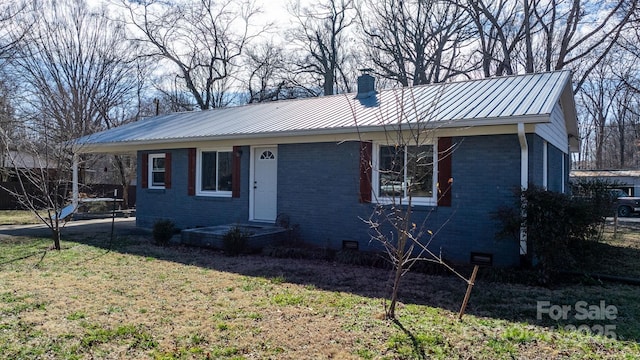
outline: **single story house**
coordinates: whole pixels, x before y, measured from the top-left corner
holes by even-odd
[[[570,179],[592,181],[596,180],[603,181],[613,184],[618,188],[623,190],[630,196],[640,196],[640,170],[627,170],[572,170],[570,173]]]
[[[24,151],[0,149],[0,210],[4,210],[23,209],[23,206],[13,194],[14,192],[21,193],[21,186],[19,180],[19,174],[22,172],[29,172],[33,171],[37,173],[45,169],[49,176],[55,177],[57,170],[57,166],[54,162],[36,154]],[[34,186],[27,181],[25,186],[29,189]]]
[[[376,91],[374,78],[366,73],[358,78],[358,93],[255,104],[202,111],[161,115],[77,139],[76,152],[138,153],[137,225],[150,228],[157,219],[170,218],[182,229],[233,223],[272,223],[283,213],[298,227],[301,240],[324,248],[341,249],[346,241],[362,250],[378,249],[365,223],[377,206],[411,197],[414,220],[417,224],[428,216],[427,225],[439,232],[431,245],[443,258],[468,263],[471,252],[492,253],[494,265],[517,265],[526,249],[526,235],[520,243],[495,239],[497,223],[491,214],[501,206],[514,204],[514,190],[534,184],[559,192],[566,192],[570,166],[569,153],[577,150],[578,129],[570,71],[556,71],[543,73],[427,85]],[[417,167],[404,166],[410,158],[422,161]]]

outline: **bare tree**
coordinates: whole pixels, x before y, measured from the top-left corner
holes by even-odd
[[[300,56],[296,63],[297,71],[310,74],[317,78],[323,90],[323,95],[330,95],[340,92],[351,92],[351,75],[346,72],[346,64],[352,55],[349,45],[349,30],[355,19],[355,13],[353,0],[324,0],[302,8],[299,2],[289,4],[289,11],[295,19],[297,26],[289,31],[289,36],[297,46]]]
[[[41,118],[39,119],[30,119],[30,123],[40,125],[38,133],[38,141],[25,141],[17,144],[0,128],[0,143],[6,154],[11,154],[8,158],[8,164],[17,180],[18,188],[8,188],[3,186],[4,190],[13,196],[23,208],[30,210],[51,230],[54,250],[60,250],[61,231],[64,225],[64,221],[61,216],[66,202],[66,196],[70,190],[71,146],[59,143],[57,131],[49,131],[50,122]]]
[[[383,77],[394,80],[404,86],[442,82],[460,75],[465,75],[477,66],[471,60],[470,51],[464,50],[470,43],[472,34],[470,25],[471,19],[462,9],[449,3],[432,0],[382,0],[374,2],[364,2],[360,5],[358,15],[368,58],[375,66],[376,71]]]
[[[479,50],[482,54],[483,72],[485,76],[512,74],[520,72],[549,71],[570,68],[579,76],[573,91],[577,93],[592,71],[602,62],[617,43],[623,33],[633,27],[633,19],[638,10],[638,0],[617,0],[605,3],[588,0],[554,0],[550,1],[528,0],[501,0],[497,1],[475,0],[455,0],[456,4],[467,11],[473,19],[480,43]]]
[[[612,104],[608,124],[612,133],[612,140],[605,149],[605,167],[610,168],[628,169],[636,166],[635,160],[640,138],[637,130],[640,118],[638,93],[633,85],[640,81],[640,74],[634,65],[636,61],[633,56],[626,52],[611,55],[609,66],[611,72],[610,79],[616,90],[610,100]],[[613,58],[617,60],[613,67]]]
[[[468,0],[457,3],[469,13],[477,29],[476,35],[479,43],[482,60],[482,70],[485,77],[496,75],[512,75],[516,73],[516,53],[519,49],[520,42],[525,36],[530,34],[525,27],[529,23],[529,0],[525,0],[524,10],[520,1],[503,0],[495,1],[484,1]],[[520,16],[524,12],[525,17]]]
[[[15,142],[19,142],[22,137],[20,129],[20,125],[15,116],[15,113],[13,105],[11,101],[12,95],[6,80],[0,80],[0,131],[7,137],[14,140]],[[7,182],[11,174],[11,164],[9,156],[10,147],[0,146],[0,182]]]
[[[384,311],[387,318],[394,319],[402,278],[417,262],[431,262],[441,265],[472,286],[474,279],[468,279],[451,266],[433,246],[439,232],[446,225],[447,221],[433,227],[430,214],[414,214],[414,205],[426,199],[438,203],[446,198],[453,183],[452,177],[439,183],[434,180],[435,162],[450,157],[457,145],[443,142],[439,145],[435,136],[438,127],[435,121],[438,100],[442,94],[440,89],[432,102],[422,108],[416,107],[417,102],[412,89],[402,88],[395,90],[395,102],[393,106],[378,115],[378,121],[384,128],[384,138],[378,142],[375,159],[361,165],[368,167],[372,178],[366,179],[378,188],[372,191],[372,202],[377,204],[369,217],[362,220],[369,226],[372,239],[383,247],[392,266],[390,304]],[[357,120],[357,112],[352,115]],[[364,145],[362,151],[367,151]],[[379,179],[372,182],[373,178]]]
[[[118,99],[132,88],[128,71],[131,49],[124,40],[123,29],[116,27],[99,13],[91,13],[83,1],[64,3],[53,1],[43,4],[44,9],[33,12],[33,16],[38,18],[38,26],[33,28],[26,38],[17,55],[11,62],[11,68],[13,75],[22,79],[25,106],[20,107],[23,112],[34,112],[41,115],[32,117],[52,122],[48,128],[57,133],[57,139],[61,142],[92,133],[105,127],[104,115],[109,111],[118,111]]]
[[[266,42],[256,46],[251,49],[248,49],[246,59],[246,67],[249,73],[247,81],[248,97],[249,95],[248,103],[252,103],[272,101],[294,97],[292,89],[294,84],[290,76],[291,72],[287,69],[285,57],[285,50],[281,47],[271,42]]]
[[[618,96],[618,92],[621,90],[619,82],[614,79],[610,66],[601,63],[583,85],[583,87],[579,94],[583,108],[585,109],[588,115],[587,121],[592,130],[593,137],[592,142],[595,147],[593,157],[596,169],[601,169],[605,167],[606,146],[611,139],[611,129],[609,124],[614,105],[614,99]]]
[[[577,93],[592,71],[603,61],[618,42],[620,36],[631,24],[632,17],[638,10],[638,0],[617,0],[605,5],[600,2],[584,0],[573,0],[568,4],[562,1],[552,1],[551,5],[556,8],[540,11],[539,3],[535,2],[533,8],[543,30],[542,42],[545,50],[544,62],[545,70],[557,70],[570,67],[580,75],[573,91]]]
[[[122,4],[128,12],[128,22],[140,32],[136,40],[146,45],[145,54],[158,59],[163,59],[174,65],[182,88],[191,95],[194,104],[202,110],[226,106],[229,101],[227,93],[235,70],[246,46],[257,36],[270,27],[270,23],[259,27],[251,25],[261,12],[252,0],[244,0],[217,2],[213,0],[179,1],[168,4],[162,1],[147,1],[141,2],[122,0]]]
[[[69,186],[73,155],[70,141],[75,138],[114,126],[120,121],[136,116],[135,106],[137,86],[135,52],[124,37],[124,28],[109,21],[103,14],[91,12],[83,1],[61,3],[54,1],[40,3],[43,8],[34,8],[30,13],[35,24],[17,48],[16,56],[10,60],[7,71],[13,77],[20,80],[20,86],[16,91],[18,97],[16,115],[26,130],[29,140],[18,145],[7,133],[3,138],[6,148],[15,147],[19,151],[32,157],[40,164],[34,171],[17,171],[21,185],[20,191],[15,194],[23,205],[35,212],[51,228],[56,248],[59,248],[59,241],[61,221],[59,214],[69,195]],[[126,115],[132,106],[134,115]],[[49,212],[46,216],[40,215],[43,211]]]
[[[7,2],[0,4],[0,130],[4,131],[8,136],[16,140],[21,137],[19,126],[14,115],[14,107],[11,100],[14,96],[13,86],[9,77],[6,72],[6,63],[12,59],[15,55],[16,51],[33,24],[27,13],[28,3],[24,1],[18,1],[14,2]],[[8,177],[6,160],[7,154],[4,148],[0,146],[0,179],[6,180]]]
[[[5,2],[0,5],[0,60],[5,60],[14,56],[17,47],[29,30],[33,24],[25,15],[28,9],[28,3],[25,1],[17,1],[15,2]]]
[[[114,57],[110,70],[103,75],[103,85],[100,97],[94,100],[100,118],[104,127],[108,129],[137,120],[144,115],[142,106],[143,98],[143,93],[148,85],[145,79],[149,77],[149,59],[136,57],[137,51],[124,37],[124,33],[116,27],[112,33],[114,46],[119,46],[113,50],[122,58]],[[123,189],[122,195],[124,209],[129,207],[128,191],[130,182],[135,178],[136,167],[135,156],[124,154],[113,155],[113,165],[118,175],[119,182]]]

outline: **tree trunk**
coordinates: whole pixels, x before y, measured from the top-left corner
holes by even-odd
[[[400,246],[402,242],[403,245],[405,241],[399,241],[396,257],[397,264],[395,265],[394,278],[391,296],[390,305],[387,311],[386,316],[387,319],[395,319],[395,309],[397,304],[398,296],[403,269],[404,250],[404,246]]]
[[[129,195],[128,197],[129,188],[128,184],[125,182],[124,181],[122,185],[123,187],[123,191],[122,196],[123,202],[122,209],[129,209]]]
[[[534,73],[534,67],[533,54],[531,34],[532,31],[530,21],[531,14],[530,13],[530,5],[529,0],[524,0],[525,24],[524,26],[525,36],[526,59],[525,72],[528,73]]]
[[[52,233],[52,237],[54,242],[54,249],[57,250],[61,250],[60,239],[60,232],[59,228],[53,228],[51,229]]]
[[[334,95],[334,78],[333,74],[331,70],[327,70],[324,75],[324,83],[323,88],[324,86],[324,95],[326,96],[330,95]]]

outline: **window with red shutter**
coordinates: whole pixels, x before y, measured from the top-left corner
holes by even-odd
[[[149,167],[149,154],[143,152],[142,157],[142,164],[140,165],[141,169],[141,184],[142,188],[148,188],[148,177],[149,171],[148,173]]]
[[[232,160],[232,198],[239,198],[241,190],[240,185],[241,163],[241,159],[242,151],[240,146],[234,146],[232,152],[233,159]]]
[[[452,157],[453,145],[451,137],[443,137],[438,139],[438,206],[450,207],[452,203],[452,191],[453,187],[452,168]]]
[[[360,194],[359,199],[361,203],[370,203],[372,199],[371,197],[372,189],[371,180],[372,182],[372,168],[371,164],[372,158],[372,149],[373,147],[371,142],[365,142],[360,142]]]
[[[196,192],[195,190],[196,188],[196,148],[188,148],[188,171],[187,175],[188,179],[188,184],[187,188],[189,196],[194,196]]]
[[[171,156],[172,154],[168,152],[169,153],[165,153],[165,160],[164,164],[165,168],[164,181],[164,185],[166,189],[170,189],[172,184],[172,168],[171,163],[172,165]]]

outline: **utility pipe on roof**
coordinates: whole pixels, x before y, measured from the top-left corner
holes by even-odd
[[[519,140],[521,149],[521,191],[527,190],[528,186],[528,145],[525,132],[525,128],[523,123],[518,123],[517,127]],[[526,212],[527,204],[526,199],[523,194],[521,197],[521,217],[522,219],[520,229],[520,255],[527,255],[527,227],[526,223],[527,211]]]

